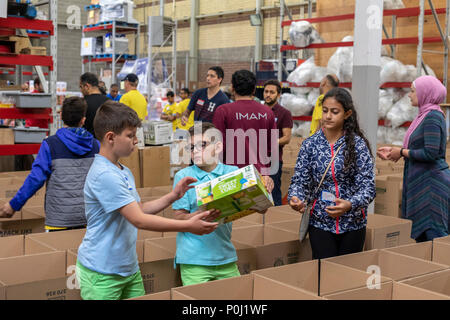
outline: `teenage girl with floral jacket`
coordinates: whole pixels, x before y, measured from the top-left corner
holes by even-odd
[[[309,236],[314,260],[363,251],[367,220],[367,206],[375,199],[374,162],[369,143],[360,129],[351,95],[343,88],[334,88],[325,95],[323,105],[322,129],[304,141],[300,149],[294,173],[289,190],[288,199],[290,205],[294,210],[304,213],[308,201],[313,202],[309,225]],[[313,194],[334,154],[338,151],[341,147],[325,177],[323,182],[317,194]]]

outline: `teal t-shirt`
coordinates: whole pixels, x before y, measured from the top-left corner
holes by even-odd
[[[135,201],[140,203],[140,198],[135,187],[135,180],[130,170],[124,166],[120,169],[105,157],[97,153],[86,178],[84,191],[87,228],[85,236],[78,250],[78,260],[85,268],[104,274],[115,274],[125,277],[135,274],[139,269],[136,250],[137,230],[127,219],[120,214],[119,209]]]
[[[177,235],[177,247],[175,260],[175,264],[188,264],[208,266],[217,266],[237,261],[236,251],[231,241],[232,223],[228,223],[219,226],[215,231],[209,234],[201,236],[185,232],[179,232]],[[183,177],[192,177],[198,180],[194,185],[206,182],[215,178],[233,171],[238,170],[238,167],[219,163],[215,169],[211,172],[202,171],[196,164],[179,171],[174,178],[174,187]],[[192,213],[198,210],[196,199],[195,189],[193,188],[186,192],[182,198],[173,203],[172,207],[175,211],[183,209]]]

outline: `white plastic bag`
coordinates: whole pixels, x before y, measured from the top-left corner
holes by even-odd
[[[293,117],[294,116],[301,116],[306,115],[310,113],[312,108],[311,107],[308,102],[308,101],[305,96],[298,96],[291,94],[286,93],[281,96],[280,103],[281,105],[290,111],[291,111]]]
[[[402,0],[384,0],[384,8],[385,10],[398,9],[405,8],[405,6]]]
[[[352,78],[353,64],[353,47],[339,47],[331,57],[328,62],[327,68],[329,73],[336,74],[341,82],[351,82]],[[342,42],[354,41],[352,36],[347,36],[342,39]]]
[[[390,128],[388,128],[384,126],[378,126],[377,133],[377,144],[385,144],[386,142],[386,130]]]
[[[387,82],[403,82],[408,76],[408,69],[403,63],[398,60],[387,57],[382,57],[381,60],[380,83],[383,84]]]
[[[299,96],[306,95],[308,95],[311,91],[314,88],[308,87],[291,87],[291,90],[292,94]]]
[[[299,66],[288,76],[287,81],[290,82],[294,83],[301,86],[306,85],[307,82],[311,82],[312,78],[313,78],[316,65],[315,66],[314,60],[314,56],[313,56],[304,62]]]
[[[296,22],[292,22],[289,30],[289,34],[292,44],[297,47],[301,48],[306,47],[313,43],[322,43],[323,41],[320,36],[316,29],[310,23],[306,21],[300,21]]]
[[[303,138],[307,138],[309,137],[311,122],[303,121],[294,121],[295,124],[296,122],[296,129],[292,131],[294,136],[303,137]]]
[[[393,94],[391,90],[388,90],[380,89],[379,98],[378,119],[384,119],[389,110],[393,107],[394,103],[393,102],[393,98],[394,100]]]
[[[392,128],[397,128],[406,122],[414,120],[418,113],[418,108],[412,106],[409,96],[406,95],[396,103],[394,105],[389,111],[386,116],[386,118],[389,122]]]
[[[403,140],[405,135],[408,128],[402,127],[397,128],[393,128],[385,127],[385,143],[387,144],[391,144],[400,146],[403,145]]]
[[[313,107],[315,107],[317,100],[320,95],[320,90],[316,88],[309,93],[307,99],[308,99],[308,103]]]

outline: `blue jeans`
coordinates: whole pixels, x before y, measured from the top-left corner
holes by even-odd
[[[281,160],[279,163],[279,167],[278,172],[274,175],[270,176],[274,182],[274,188],[272,192],[272,196],[274,201],[275,206],[281,206],[282,204],[281,184],[282,167],[283,163]]]

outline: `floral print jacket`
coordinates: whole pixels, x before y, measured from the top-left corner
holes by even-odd
[[[288,201],[294,196],[305,202],[311,201],[313,205],[311,210],[310,225],[323,230],[338,234],[350,231],[359,230],[367,225],[367,207],[375,199],[375,185],[374,162],[367,145],[361,137],[355,135],[356,166],[348,173],[344,172],[344,161],[347,150],[344,135],[335,144],[330,145],[321,129],[313,135],[304,141],[299,152],[294,174],[291,180],[288,195]],[[331,193],[338,198],[352,202],[352,209],[337,218],[330,217],[324,209],[335,204],[321,199],[322,190]],[[333,162],[317,194],[313,194],[334,154],[342,144],[342,147]]]

